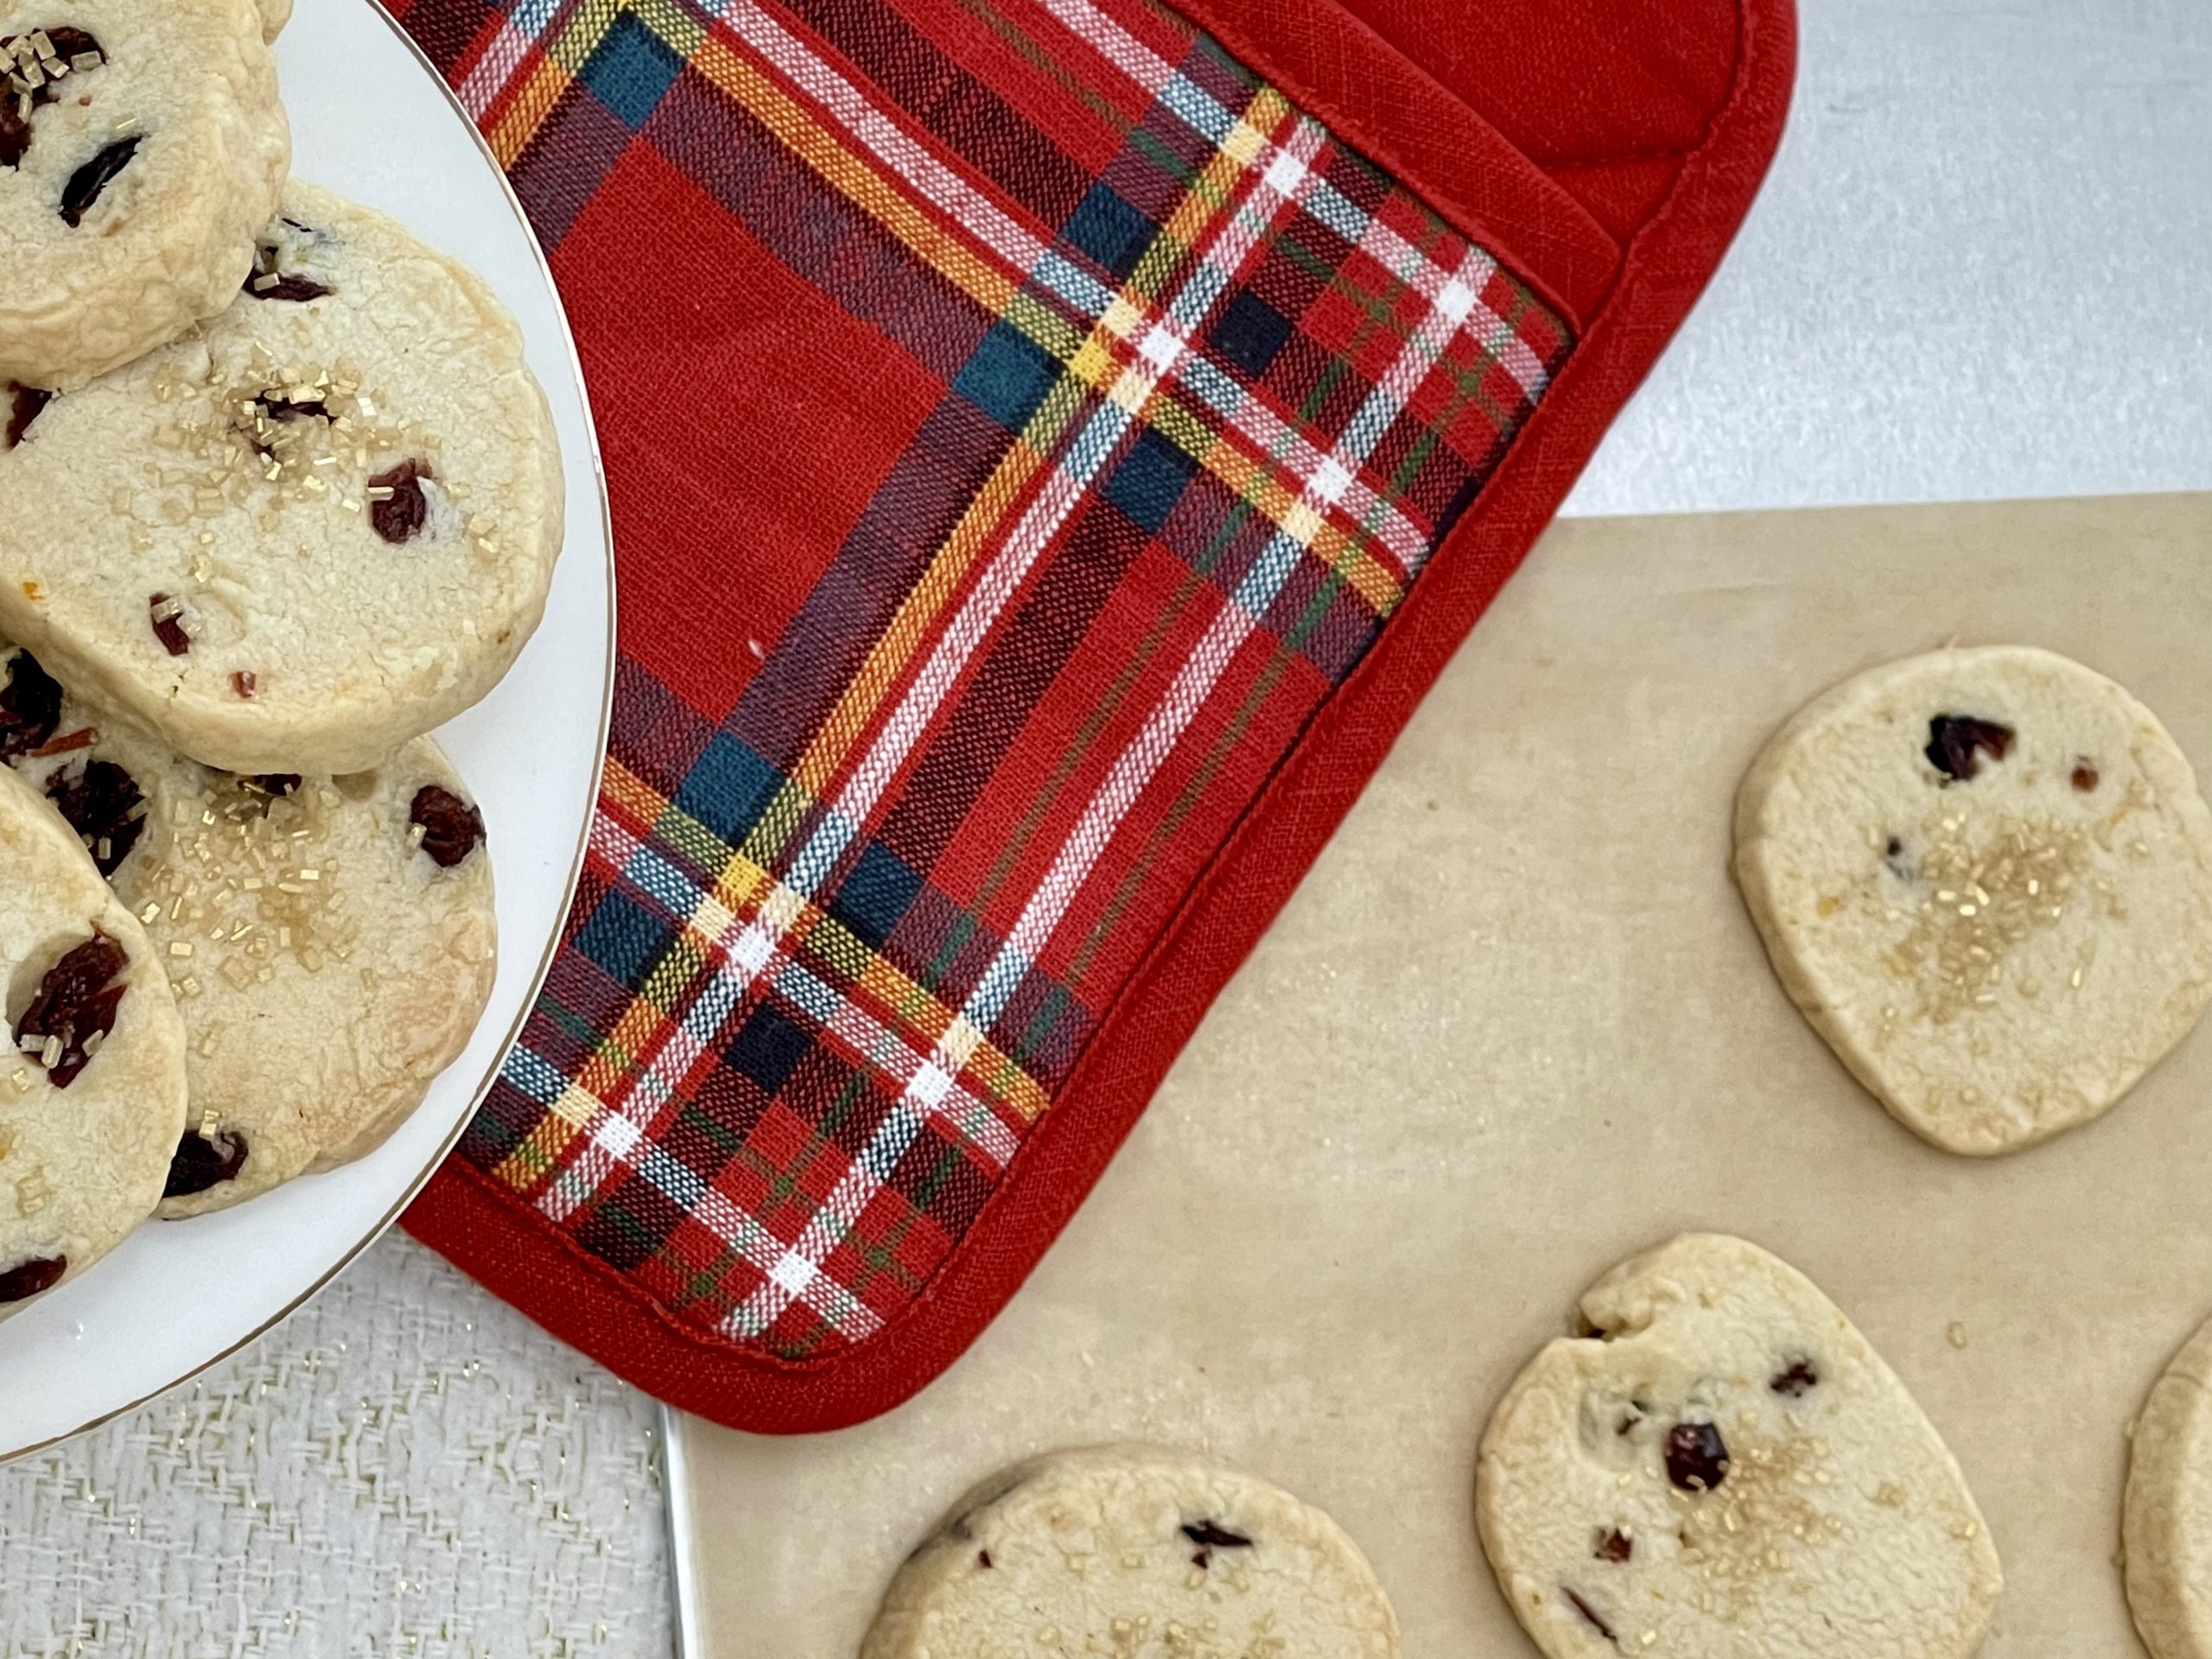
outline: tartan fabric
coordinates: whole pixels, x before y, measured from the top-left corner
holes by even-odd
[[[1300,733],[1376,640],[1438,543],[1493,472],[1571,348],[1567,324],[1522,280],[1191,23],[1146,0],[419,0],[397,10],[486,131],[555,262],[630,169],[652,168],[825,318],[817,340],[738,366],[742,424],[774,423],[780,385],[835,387],[842,441],[807,453],[812,483],[761,486],[789,506],[760,545],[690,545],[616,502],[624,632],[607,776],[576,902],[543,994],[458,1155],[699,1332],[784,1358],[818,1357],[868,1338],[921,1295],[998,1188],[1122,988]],[[681,453],[654,486],[679,511],[721,441],[710,404],[655,393]],[[772,633],[694,607],[684,560],[734,564],[766,592]],[[678,279],[690,256],[671,232],[638,226],[642,269]]]

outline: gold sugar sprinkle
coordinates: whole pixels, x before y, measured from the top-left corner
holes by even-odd
[[[1948,1343],[1954,1349],[1963,1350],[1968,1345],[1967,1329],[1961,1321],[1953,1320],[1947,1328],[1946,1337]]]
[[[2020,942],[2062,918],[2089,865],[2089,836],[2084,830],[2052,821],[2017,820],[2002,825],[1981,844],[1971,844],[1961,834],[1962,818],[1945,817],[1942,831],[1921,857],[1920,872],[1933,890],[1885,957],[1893,976],[1918,982],[1923,995],[1920,1012],[1941,1025],[1972,1007],[1993,1006],[2005,976],[2005,959]]]

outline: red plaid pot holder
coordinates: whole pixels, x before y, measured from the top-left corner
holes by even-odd
[[[1201,1014],[1332,829],[1425,687],[1532,540],[1721,255],[1778,137],[1793,55],[1788,0],[416,0],[396,10],[477,118],[538,228],[577,332],[609,470],[622,618],[613,733],[583,882],[548,984],[494,1090],[407,1225],[555,1332],[673,1402],[749,1429],[830,1427],[893,1406],[948,1364],[1002,1305],[1090,1186]]]

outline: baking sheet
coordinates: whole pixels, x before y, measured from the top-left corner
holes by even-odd
[[[1006,1313],[950,1372],[898,1412],[835,1435],[778,1441],[686,1423],[692,1526],[710,1659],[848,1659],[899,1560],[975,1478],[1052,1446],[1128,1436],[1198,1446],[1244,1462],[1328,1508],[1370,1552],[1402,1615],[1408,1656],[1530,1654],[1478,1553],[1470,1499],[1477,1441],[1492,1402],[1529,1354],[1566,1327],[1578,1292],[1620,1257],[1686,1228],[1739,1231],[1803,1268],[1852,1315],[1914,1390],[1958,1455],[1995,1534],[2009,1579],[1986,1659],[2086,1659],[2136,1652],[2114,1562],[2126,1424],[2169,1356],[2212,1308],[2212,1035],[2200,1030],[2102,1122],[1993,1163],[1942,1154],[1891,1122],[1786,1002],[1726,874],[1732,790],[1767,733],[1808,696],[1865,665],[1944,642],[2031,641],[2075,656],[2131,685],[2212,772],[2212,495],[1561,522],[1474,632],[1294,899],[1216,1007],[1093,1196]]]

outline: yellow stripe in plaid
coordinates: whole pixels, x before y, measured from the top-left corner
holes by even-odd
[[[1147,313],[1133,303],[1124,311],[1111,307],[1072,353],[1055,351],[1064,371],[903,603],[811,742],[783,793],[826,794],[845,760],[963,582],[980,551],[1083,409],[1084,395],[1103,391],[1138,415],[1153,398],[1158,379],[1110,353],[1109,339],[1130,343]],[[1262,122],[1271,130],[1292,113],[1281,95],[1264,88],[1229,138],[1208,162],[1137,265],[1130,283],[1150,304],[1230,200],[1235,181],[1253,157],[1266,152],[1270,135],[1250,124]],[[781,855],[798,814],[780,798],[746,843],[747,855],[767,862]],[[1006,320],[1017,323],[1042,315],[1059,324],[1039,303],[999,308]],[[1109,323],[1125,325],[1128,332],[1117,334]]]
[[[709,36],[690,55],[696,67],[762,120],[785,145],[933,268],[1050,354],[1093,392],[1110,396],[1122,370],[1105,345],[1109,338],[1135,348],[1153,325],[1153,312],[1118,294],[1088,332],[1018,285],[913,203],[901,188],[811,118],[773,80],[721,39]],[[1130,277],[1129,287],[1149,302],[1227,202],[1236,176],[1267,151],[1277,130],[1294,113],[1279,92],[1263,87],[1195,179]],[[1148,423],[1284,529],[1296,495],[1275,485],[1254,493],[1251,480],[1266,467],[1163,385],[1148,397]],[[1380,615],[1388,615],[1400,600],[1402,580],[1342,527],[1332,524],[1319,537],[1301,535]],[[872,713],[887,683],[879,678],[865,703],[849,696],[822,734],[841,733],[823,772],[810,760],[797,773],[812,790],[824,790],[844,752]],[[771,810],[754,846],[772,857],[795,822],[791,812]],[[871,668],[888,669],[892,679],[911,653],[912,639],[905,638],[902,649]],[[976,504],[998,501],[994,492],[1027,481],[1026,470],[1019,479],[991,480]]]

